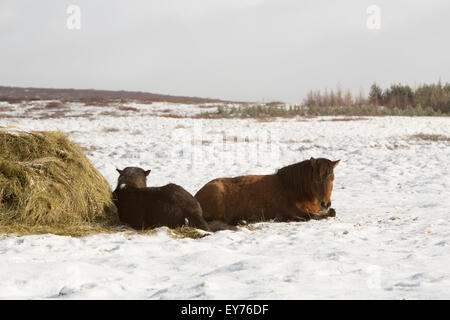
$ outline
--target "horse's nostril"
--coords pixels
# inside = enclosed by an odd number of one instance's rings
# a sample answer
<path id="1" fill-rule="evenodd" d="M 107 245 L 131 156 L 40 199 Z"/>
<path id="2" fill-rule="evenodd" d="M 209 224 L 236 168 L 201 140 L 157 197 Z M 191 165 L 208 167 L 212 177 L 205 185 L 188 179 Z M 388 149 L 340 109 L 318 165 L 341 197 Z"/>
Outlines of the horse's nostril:
<path id="1" fill-rule="evenodd" d="M 330 208 L 331 207 L 331 203 L 330 201 L 328 202 L 321 201 L 320 206 L 321 204 L 321 208 L 326 209 Z"/>

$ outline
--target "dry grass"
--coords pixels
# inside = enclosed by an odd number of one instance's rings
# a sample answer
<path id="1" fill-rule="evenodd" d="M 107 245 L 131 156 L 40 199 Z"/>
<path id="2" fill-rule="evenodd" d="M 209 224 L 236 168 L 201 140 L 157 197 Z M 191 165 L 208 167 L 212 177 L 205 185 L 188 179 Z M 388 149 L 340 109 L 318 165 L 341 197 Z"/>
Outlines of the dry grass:
<path id="1" fill-rule="evenodd" d="M 74 100 L 74 102 L 83 102 L 85 106 L 94 107 L 101 107 L 110 106 L 108 105 L 114 101 L 99 99 L 100 100 L 90 99 L 86 99 L 82 100 Z"/>
<path id="2" fill-rule="evenodd" d="M 115 111 L 103 111 L 99 113 L 99 116 L 105 116 L 118 117 L 122 117 L 123 115 Z"/>
<path id="3" fill-rule="evenodd" d="M 45 113 L 39 114 L 38 119 L 54 119 L 63 118 L 67 116 L 67 112 L 63 110 L 56 110 L 56 111 L 48 113 Z"/>
<path id="4" fill-rule="evenodd" d="M 236 136 L 224 136 L 223 138 L 223 142 L 236 142 L 234 143 L 243 142 L 248 143 L 253 142 L 257 142 L 261 141 L 257 138 L 258 139 L 249 139 L 249 137 L 240 138 Z"/>
<path id="5" fill-rule="evenodd" d="M 393 144 L 386 145 L 386 148 L 389 150 L 394 150 L 405 149 L 409 149 L 409 147 L 407 146 L 396 143 L 391 143 Z"/>
<path id="6" fill-rule="evenodd" d="M 9 112 L 14 110 L 14 108 L 9 106 L 0 106 L 0 112 Z"/>
<path id="7" fill-rule="evenodd" d="M 325 121 L 340 122 L 357 121 L 364 120 L 368 120 L 367 118 L 359 117 L 346 117 L 342 118 L 338 118 L 324 119 L 319 120 L 321 121 Z"/>
<path id="8" fill-rule="evenodd" d="M 33 117 L 39 119 L 52 119 L 63 118 L 67 116 L 67 114 L 70 110 L 70 108 L 64 104 L 58 101 L 53 101 L 43 105 L 36 105 L 26 106 L 26 113 L 27 117 Z"/>
<path id="9" fill-rule="evenodd" d="M 420 134 L 411 135 L 410 134 L 409 139 L 418 140 L 428 141 L 437 142 L 442 141 L 446 142 L 450 142 L 450 137 L 444 135 L 434 134 L 430 134 L 418 133 Z"/>
<path id="10" fill-rule="evenodd" d="M 0 238 L 9 235 L 14 235 L 18 237 L 23 236 L 41 234 L 52 234 L 61 236 L 80 237 L 101 234 L 111 234 L 123 232 L 128 236 L 138 235 L 145 236 L 155 236 L 159 228 L 155 228 L 140 230 L 134 230 L 123 225 L 117 224 L 111 226 L 90 224 L 84 224 L 80 225 L 67 225 L 44 226 L 40 225 L 34 226 L 20 225 L 6 226 L 0 225 Z M 174 239 L 182 239 L 184 238 L 199 239 L 210 235 L 210 233 L 203 232 L 189 226 L 183 226 L 174 229 L 166 227 L 165 226 L 168 236 Z M 249 230 L 256 230 L 257 228 L 248 227 Z"/>
<path id="11" fill-rule="evenodd" d="M 0 132 L 0 185 L 0 232 L 22 234 L 50 233 L 77 236 L 101 232 L 110 232 L 110 227 L 118 222 L 117 212 L 113 204 L 109 184 L 93 166 L 86 157 L 80 147 L 71 141 L 62 132 L 25 132 L 2 128 Z"/>
<path id="12" fill-rule="evenodd" d="M 148 236 L 152 236 L 156 235 L 158 230 L 161 228 L 165 229 L 170 238 L 176 239 L 189 238 L 195 239 L 199 239 L 205 237 L 210 234 L 203 231 L 201 232 L 194 228 L 189 226 L 182 226 L 177 228 L 159 227 L 147 229 L 139 230 L 135 230 L 131 228 L 124 226 L 119 226 L 114 228 L 113 232 L 125 232 L 126 235 L 131 236 L 135 235 Z"/>
<path id="13" fill-rule="evenodd" d="M 201 143 L 201 145 L 211 145 L 212 143 L 212 141 L 208 140 L 202 140 Z"/>
<path id="14" fill-rule="evenodd" d="M 84 113 L 75 114 L 71 114 L 67 115 L 66 116 L 70 118 L 83 118 L 91 120 L 93 120 L 95 119 L 95 115 L 92 113 L 88 112 L 84 112 Z"/>
<path id="15" fill-rule="evenodd" d="M 38 106 L 35 105 L 31 106 L 27 106 L 27 107 L 26 111 L 29 112 L 40 112 L 45 111 L 45 107 L 43 106 Z"/>
<path id="16" fill-rule="evenodd" d="M 197 239 L 205 237 L 209 235 L 209 233 L 204 233 L 200 232 L 195 228 L 188 226 L 183 226 L 174 229 L 168 228 L 168 233 L 170 237 L 177 239 L 184 238 L 188 238 Z"/>
<path id="17" fill-rule="evenodd" d="M 124 111 L 139 112 L 140 112 L 140 110 L 136 108 L 127 106 L 121 106 L 117 108 L 119 109 L 118 110 Z"/>
<path id="18" fill-rule="evenodd" d="M 266 122 L 272 122 L 277 120 L 279 118 L 273 117 L 259 117 L 261 118 L 256 118 L 256 121 L 259 122 L 263 123 Z"/>
<path id="19" fill-rule="evenodd" d="M 48 103 L 47 103 L 44 108 L 47 109 L 55 109 L 68 108 L 60 101 L 52 101 Z"/>
<path id="20" fill-rule="evenodd" d="M 153 102 L 149 100 L 134 100 L 135 103 L 142 104 L 151 105 Z"/>
<path id="21" fill-rule="evenodd" d="M 291 119 L 296 118 L 296 121 L 307 121 L 307 119 L 317 118 L 319 116 L 313 115 L 304 116 L 294 115 L 265 115 L 261 116 L 241 115 L 237 115 L 231 114 L 231 115 L 212 112 L 204 112 L 193 116 L 189 116 L 186 118 L 201 119 L 215 120 L 226 119 L 251 119 L 257 122 L 262 122 L 260 123 L 277 121 L 280 119 Z"/>
<path id="22" fill-rule="evenodd" d="M 302 116 L 290 115 L 287 115 L 283 116 L 263 117 L 254 117 L 250 118 L 255 120 L 254 121 L 263 123 L 268 122 L 278 121 L 280 119 L 291 119 L 296 118 L 296 121 L 299 122 L 304 122 L 309 121 L 306 119 L 310 119 L 318 117 L 316 116 Z M 247 119 L 251 117 L 249 117 L 241 117 L 241 119 Z"/>
<path id="23" fill-rule="evenodd" d="M 282 140 L 278 142 L 280 143 L 287 144 L 291 144 L 300 143 L 300 141 L 292 139 L 287 139 L 289 140 Z"/>
<path id="24" fill-rule="evenodd" d="M 181 115 L 175 114 L 164 114 L 162 115 L 154 115 L 157 116 L 167 118 L 176 118 L 174 119 L 189 118 Z"/>
<path id="25" fill-rule="evenodd" d="M 59 101 L 52 101 L 44 105 L 35 105 L 31 104 L 21 106 L 23 107 L 27 107 L 27 112 L 34 112 L 47 111 L 47 112 L 51 110 L 66 110 L 70 109 L 68 106 L 63 103 Z"/>
<path id="26" fill-rule="evenodd" d="M 426 145 L 435 142 L 450 142 L 450 137 L 445 135 L 437 134 L 432 134 L 418 133 L 418 134 L 403 136 L 392 136 L 389 138 L 390 144 L 386 145 L 386 148 L 390 150 L 409 149 L 411 145 Z M 404 141 L 401 143 L 398 141 Z"/>
<path id="27" fill-rule="evenodd" d="M 267 228 L 267 226 L 259 225 L 255 225 L 259 222 L 252 222 L 251 224 L 247 224 L 243 223 L 237 225 L 241 228 L 245 228 L 251 231 L 262 230 Z M 266 222 L 267 224 L 267 221 L 258 221 L 261 222 Z"/>
<path id="28" fill-rule="evenodd" d="M 0 118 L 3 119 L 29 119 L 30 117 L 28 115 L 24 114 L 16 115 L 0 114 Z"/>
<path id="29" fill-rule="evenodd" d="M 18 98 L 6 97 L 0 96 L 0 101 L 8 102 L 10 104 L 17 104 L 21 103 L 25 101 L 24 99 Z"/>
<path id="30" fill-rule="evenodd" d="M 118 128 L 112 127 L 104 127 L 102 130 L 102 132 L 107 133 L 119 132 L 120 130 Z"/>
<path id="31" fill-rule="evenodd" d="M 24 225 L 20 224 L 6 225 L 0 225 L 0 234 L 20 236 L 34 235 L 39 234 L 51 234 L 63 236 L 78 237 L 82 237 L 97 234 L 110 234 L 118 232 L 115 228 L 102 225 L 89 224 L 69 225 L 33 225 Z"/>

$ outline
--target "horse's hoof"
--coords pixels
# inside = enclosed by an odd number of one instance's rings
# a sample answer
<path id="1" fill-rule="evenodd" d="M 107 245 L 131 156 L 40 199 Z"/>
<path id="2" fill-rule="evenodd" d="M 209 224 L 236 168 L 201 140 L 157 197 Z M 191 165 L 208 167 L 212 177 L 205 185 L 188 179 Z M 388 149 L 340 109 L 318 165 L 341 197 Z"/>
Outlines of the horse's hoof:
<path id="1" fill-rule="evenodd" d="M 336 212 L 335 209 L 331 208 L 330 208 L 328 212 L 328 216 L 330 217 L 334 217 L 336 216 Z"/>

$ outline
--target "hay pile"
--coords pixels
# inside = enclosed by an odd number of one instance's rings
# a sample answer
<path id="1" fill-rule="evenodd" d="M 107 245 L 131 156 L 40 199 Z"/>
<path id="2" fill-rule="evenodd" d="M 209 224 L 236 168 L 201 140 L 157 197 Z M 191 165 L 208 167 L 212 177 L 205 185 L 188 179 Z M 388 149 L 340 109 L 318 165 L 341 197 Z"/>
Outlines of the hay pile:
<path id="1" fill-rule="evenodd" d="M 93 166 L 84 154 L 81 148 L 67 138 L 63 133 L 54 131 L 30 132 L 14 131 L 10 129 L 0 128 L 0 233 L 30 234 L 45 233 L 79 236 L 95 232 L 114 231 L 109 226 L 117 223 L 118 219 L 116 209 L 112 202 L 110 187 L 108 183 L 104 178 Z"/>

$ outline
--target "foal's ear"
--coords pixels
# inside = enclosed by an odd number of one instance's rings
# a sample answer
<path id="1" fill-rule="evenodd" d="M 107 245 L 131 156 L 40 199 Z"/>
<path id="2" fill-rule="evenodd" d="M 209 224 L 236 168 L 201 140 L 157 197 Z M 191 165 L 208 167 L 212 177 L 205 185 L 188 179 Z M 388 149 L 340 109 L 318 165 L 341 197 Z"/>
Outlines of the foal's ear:
<path id="1" fill-rule="evenodd" d="M 150 174 L 151 170 L 147 170 L 146 172 L 145 170 L 145 176 L 148 176 Z"/>
<path id="2" fill-rule="evenodd" d="M 124 171 L 117 168 L 116 169 L 119 174 L 122 174 L 123 172 Z"/>
<path id="3" fill-rule="evenodd" d="M 317 160 L 315 158 L 311 157 L 310 160 L 311 166 L 314 167 L 315 167 L 316 163 Z"/>
<path id="4" fill-rule="evenodd" d="M 334 168 L 339 164 L 340 160 L 336 160 L 338 161 L 333 161 L 332 164 L 333 168 Z"/>

